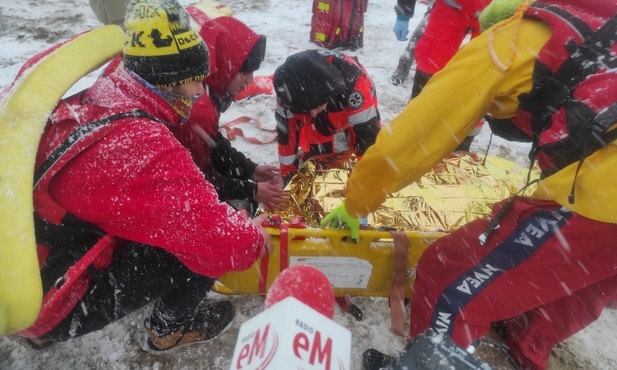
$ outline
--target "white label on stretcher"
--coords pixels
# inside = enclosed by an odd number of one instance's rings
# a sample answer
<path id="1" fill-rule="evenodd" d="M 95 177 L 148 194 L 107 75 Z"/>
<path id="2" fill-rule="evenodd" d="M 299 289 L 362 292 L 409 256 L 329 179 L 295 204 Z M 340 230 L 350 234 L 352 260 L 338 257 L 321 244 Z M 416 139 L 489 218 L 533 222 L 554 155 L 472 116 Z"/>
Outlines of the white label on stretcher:
<path id="1" fill-rule="evenodd" d="M 368 261 L 354 257 L 314 257 L 290 256 L 290 266 L 300 264 L 313 266 L 317 268 L 327 276 L 334 288 L 353 288 L 366 289 L 374 266 Z"/>

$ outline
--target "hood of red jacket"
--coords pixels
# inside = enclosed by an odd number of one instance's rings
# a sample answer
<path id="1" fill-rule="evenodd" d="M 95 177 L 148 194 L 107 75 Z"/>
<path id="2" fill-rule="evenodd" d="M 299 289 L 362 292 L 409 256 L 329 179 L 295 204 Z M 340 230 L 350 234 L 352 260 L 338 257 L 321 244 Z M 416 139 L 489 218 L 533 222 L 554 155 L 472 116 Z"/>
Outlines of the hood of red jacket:
<path id="1" fill-rule="evenodd" d="M 210 63 L 211 73 L 204 81 L 210 88 L 214 92 L 220 96 L 225 96 L 227 88 L 237 73 L 255 44 L 259 39 L 259 35 L 253 31 L 247 26 L 237 19 L 230 17 L 220 17 L 208 20 L 202 27 L 199 33 L 206 43 L 210 54 Z"/>

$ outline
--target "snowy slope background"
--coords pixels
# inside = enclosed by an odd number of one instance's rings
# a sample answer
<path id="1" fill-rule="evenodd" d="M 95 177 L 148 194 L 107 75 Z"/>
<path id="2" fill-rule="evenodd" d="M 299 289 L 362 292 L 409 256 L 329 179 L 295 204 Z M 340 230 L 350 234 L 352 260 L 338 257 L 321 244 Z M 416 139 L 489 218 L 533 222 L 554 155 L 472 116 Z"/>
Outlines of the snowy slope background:
<path id="1" fill-rule="evenodd" d="M 231 299 L 236 306 L 237 314 L 233 325 L 229 330 L 211 342 L 182 349 L 175 353 L 155 356 L 143 350 L 144 333 L 143 321 L 149 312 L 149 306 L 98 332 L 63 343 L 56 344 L 47 350 L 33 351 L 17 338 L 0 337 L 0 369 L 59 369 L 70 368 L 109 369 L 228 369 L 240 325 L 263 310 L 263 298 L 252 296 L 225 296 L 211 294 L 211 299 Z M 0 0 L 0 91 L 8 86 L 23 63 L 33 55 L 77 33 L 100 26 L 86 0 Z M 289 55 L 303 50 L 318 48 L 309 41 L 312 0 L 227 0 L 238 18 L 268 38 L 267 57 L 257 75 L 269 75 Z M 358 56 L 376 83 L 382 121 L 385 125 L 402 110 L 410 94 L 411 80 L 400 86 L 390 84 L 390 77 L 406 44 L 395 40 L 391 28 L 395 18 L 393 8 L 395 0 L 370 1 L 365 18 L 364 48 L 349 54 Z M 549 365 L 549 369 L 617 369 L 617 337 L 617 310 L 606 310 L 598 321 L 557 347 Z M 390 333 L 387 300 L 379 298 L 353 298 L 352 301 L 364 312 L 364 320 L 358 321 L 338 308 L 335 314 L 335 321 L 351 330 L 353 336 L 352 369 L 361 369 L 361 352 L 371 347 L 393 354 L 403 348 L 404 340 Z M 274 96 L 258 96 L 246 101 L 236 103 L 222 116 L 222 123 L 244 115 L 258 118 L 266 127 L 274 128 L 273 110 Z M 232 143 L 256 162 L 275 165 L 277 161 L 275 144 L 255 145 L 238 138 Z M 528 146 L 519 144 L 512 144 L 494 139 L 489 154 L 505 157 L 526 166 Z M 491 134 L 485 129 L 473 144 L 472 150 L 485 153 Z M 89 85 L 97 77 L 94 72 L 78 83 L 70 92 L 76 92 Z M 419 3 L 411 23 L 412 29 L 419 21 L 426 7 Z M 262 134 L 249 127 L 243 127 L 247 133 L 258 136 Z M 180 0 L 181 5 L 190 5 L 194 0 Z M 11 165 L 0 158 L 0 166 Z"/>

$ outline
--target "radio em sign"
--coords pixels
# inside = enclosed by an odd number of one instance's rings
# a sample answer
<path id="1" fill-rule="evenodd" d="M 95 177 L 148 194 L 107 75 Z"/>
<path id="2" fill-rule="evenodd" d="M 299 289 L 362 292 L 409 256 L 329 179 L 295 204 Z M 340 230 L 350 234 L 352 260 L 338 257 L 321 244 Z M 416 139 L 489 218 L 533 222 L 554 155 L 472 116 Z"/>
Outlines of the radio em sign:
<path id="1" fill-rule="evenodd" d="M 293 297 L 288 297 L 243 324 L 240 329 L 235 348 L 230 370 L 275 370 L 292 369 L 315 370 L 350 370 L 351 332 Z"/>

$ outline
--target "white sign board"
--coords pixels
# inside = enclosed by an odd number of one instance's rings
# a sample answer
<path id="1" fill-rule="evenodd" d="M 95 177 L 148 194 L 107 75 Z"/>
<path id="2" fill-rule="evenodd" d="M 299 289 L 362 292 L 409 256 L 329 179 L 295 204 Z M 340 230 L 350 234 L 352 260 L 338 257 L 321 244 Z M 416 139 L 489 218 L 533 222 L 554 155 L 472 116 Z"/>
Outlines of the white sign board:
<path id="1" fill-rule="evenodd" d="M 315 370 L 350 370 L 351 332 L 293 297 L 288 297 L 243 324 L 240 329 L 231 365 L 230 370 L 287 370 L 292 369 Z"/>
<path id="2" fill-rule="evenodd" d="M 366 289 L 371 276 L 373 267 L 371 263 L 362 259 L 354 257 L 333 257 L 323 256 L 325 257 L 290 256 L 290 266 L 298 264 L 309 265 L 314 266 L 326 275 L 334 288 L 343 288 Z"/>

